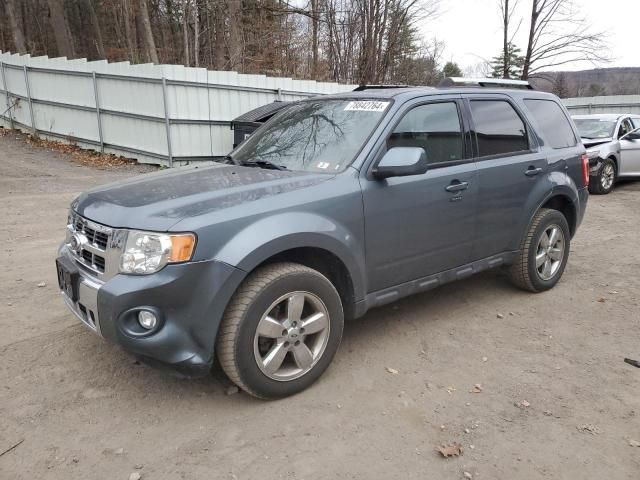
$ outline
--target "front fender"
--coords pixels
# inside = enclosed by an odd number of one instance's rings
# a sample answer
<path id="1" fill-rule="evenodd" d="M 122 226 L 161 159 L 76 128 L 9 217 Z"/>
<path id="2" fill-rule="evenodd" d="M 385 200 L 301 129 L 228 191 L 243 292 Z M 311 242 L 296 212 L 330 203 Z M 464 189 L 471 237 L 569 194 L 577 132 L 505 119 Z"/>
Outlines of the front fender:
<path id="1" fill-rule="evenodd" d="M 344 226 L 324 216 L 318 214 L 298 212 L 287 212 L 262 219 L 248 226 L 229 239 L 216 255 L 216 260 L 221 261 L 247 272 L 251 271 L 266 260 L 277 254 L 290 249 L 307 247 L 324 249 L 339 258 L 346 267 L 351 277 L 356 302 L 364 298 L 366 285 L 364 274 L 365 270 L 364 259 L 364 246 L 355 234 Z"/>

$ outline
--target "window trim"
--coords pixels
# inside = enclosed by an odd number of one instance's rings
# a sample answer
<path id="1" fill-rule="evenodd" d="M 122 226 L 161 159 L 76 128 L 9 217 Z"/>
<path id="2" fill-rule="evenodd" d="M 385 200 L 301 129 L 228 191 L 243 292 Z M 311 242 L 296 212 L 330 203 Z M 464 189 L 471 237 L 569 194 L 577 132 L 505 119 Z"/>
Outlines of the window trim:
<path id="1" fill-rule="evenodd" d="M 499 95 L 466 95 L 463 97 L 467 110 L 474 149 L 473 161 L 478 162 L 530 154 L 538 152 L 539 146 L 531 134 L 534 130 L 526 118 L 511 97 Z M 476 127 L 471 108 L 471 101 L 502 101 L 508 103 L 513 109 L 525 126 L 528 145 L 528 150 L 523 150 L 511 152 L 480 156 L 479 153 L 479 146 L 477 138 Z"/>
<path id="2" fill-rule="evenodd" d="M 539 123 L 535 117 L 533 113 L 529 108 L 526 102 L 529 100 L 534 101 L 550 102 L 558 106 L 561 112 L 565 119 L 568 123 L 572 134 L 574 139 L 574 144 L 569 146 L 561 147 L 554 147 L 549 144 L 549 147 L 554 150 L 562 150 L 568 148 L 574 148 L 578 146 L 579 140 L 577 136 L 573 126 L 572 126 L 570 117 L 568 117 L 564 109 L 561 104 L 552 99 L 530 97 L 526 97 L 522 99 L 522 100 L 527 110 L 533 117 L 536 123 Z M 545 135 L 544 141 L 548 140 Z M 535 133 L 539 136 L 538 132 Z"/>
<path id="3" fill-rule="evenodd" d="M 435 99 L 426 100 L 411 104 L 407 108 L 401 112 L 397 119 L 393 122 L 389 131 L 385 136 L 379 148 L 374 160 L 368 169 L 368 176 L 373 171 L 388 150 L 387 145 L 390 138 L 398 125 L 404 118 L 407 114 L 416 108 L 427 105 L 446 103 L 453 103 L 456 107 L 458 114 L 460 129 L 460 136 L 462 147 L 462 159 L 443 162 L 431 163 L 428 164 L 428 170 L 449 167 L 474 162 L 467 142 L 467 134 L 468 126 L 461 103 L 461 97 L 450 98 L 443 99 Z"/>

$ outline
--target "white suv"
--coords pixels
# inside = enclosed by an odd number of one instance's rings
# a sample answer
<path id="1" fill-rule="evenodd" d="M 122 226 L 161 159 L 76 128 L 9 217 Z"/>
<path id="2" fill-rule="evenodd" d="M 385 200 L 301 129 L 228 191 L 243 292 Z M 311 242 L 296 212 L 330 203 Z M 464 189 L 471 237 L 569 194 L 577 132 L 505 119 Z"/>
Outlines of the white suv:
<path id="1" fill-rule="evenodd" d="M 577 127 L 590 160 L 590 180 L 589 189 L 591 193 L 600 194 L 606 194 L 611 192 L 617 178 L 626 177 L 640 176 L 640 115 L 624 114 L 594 114 L 590 115 L 574 115 L 573 119 Z"/>

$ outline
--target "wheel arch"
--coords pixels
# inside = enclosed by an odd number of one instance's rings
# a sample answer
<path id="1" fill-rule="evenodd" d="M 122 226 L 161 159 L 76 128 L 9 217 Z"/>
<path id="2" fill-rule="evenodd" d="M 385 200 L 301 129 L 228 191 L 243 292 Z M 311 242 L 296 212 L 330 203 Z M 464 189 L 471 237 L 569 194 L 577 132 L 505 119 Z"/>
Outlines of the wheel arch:
<path id="1" fill-rule="evenodd" d="M 263 266 L 280 262 L 294 262 L 316 270 L 326 277 L 334 286 L 338 292 L 342 301 L 346 320 L 354 317 L 354 311 L 356 300 L 356 296 L 354 284 L 352 276 L 348 268 L 341 258 L 334 253 L 323 248 L 306 246 L 292 248 L 276 253 L 263 260 L 260 264 L 256 265 L 255 269 Z"/>
<path id="2" fill-rule="evenodd" d="M 561 193 L 552 196 L 544 201 L 544 203 L 538 208 L 534 214 L 538 211 L 543 208 L 553 209 L 558 211 L 563 214 L 569 226 L 571 237 L 573 237 L 577 228 L 577 210 L 575 205 L 569 196 Z"/>

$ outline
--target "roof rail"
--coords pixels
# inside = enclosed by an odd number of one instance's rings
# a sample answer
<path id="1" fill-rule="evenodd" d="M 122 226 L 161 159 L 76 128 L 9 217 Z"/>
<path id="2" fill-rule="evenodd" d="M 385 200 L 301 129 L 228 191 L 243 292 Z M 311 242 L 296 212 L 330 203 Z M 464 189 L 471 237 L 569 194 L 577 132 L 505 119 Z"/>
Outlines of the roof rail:
<path id="1" fill-rule="evenodd" d="M 525 80 L 517 80 L 497 78 L 475 78 L 453 77 L 446 77 L 438 85 L 439 88 L 446 87 L 453 87 L 457 86 L 470 87 L 509 88 L 533 90 L 533 88 L 529 82 Z"/>
<path id="2" fill-rule="evenodd" d="M 364 84 L 366 85 L 360 85 L 353 90 L 354 91 L 361 91 L 373 89 L 386 89 L 405 88 L 409 88 L 413 86 L 399 84 L 395 85 L 377 84 L 368 85 Z"/>

